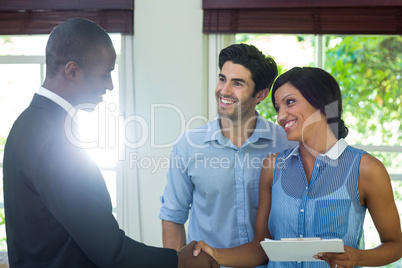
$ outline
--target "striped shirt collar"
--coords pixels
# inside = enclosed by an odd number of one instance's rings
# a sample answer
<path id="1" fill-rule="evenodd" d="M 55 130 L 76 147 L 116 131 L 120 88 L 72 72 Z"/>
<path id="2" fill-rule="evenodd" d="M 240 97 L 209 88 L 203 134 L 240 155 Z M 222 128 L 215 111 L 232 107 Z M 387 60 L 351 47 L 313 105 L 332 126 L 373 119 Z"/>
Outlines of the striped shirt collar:
<path id="1" fill-rule="evenodd" d="M 38 91 L 37 94 L 47 98 L 54 102 L 63 108 L 73 119 L 73 120 L 77 122 L 77 109 L 76 109 L 67 101 L 60 96 L 53 92 L 41 86 Z"/>
<path id="2" fill-rule="evenodd" d="M 324 154 L 319 154 L 323 156 L 325 155 L 331 159 L 334 160 L 338 159 L 340 156 L 344 151 L 348 145 L 346 141 L 344 139 L 340 139 L 337 143 L 335 143 L 333 147 Z M 293 155 L 294 156 L 296 156 L 300 154 L 299 148 L 300 146 L 299 144 L 298 146 L 294 148 L 287 158 L 288 158 Z"/>

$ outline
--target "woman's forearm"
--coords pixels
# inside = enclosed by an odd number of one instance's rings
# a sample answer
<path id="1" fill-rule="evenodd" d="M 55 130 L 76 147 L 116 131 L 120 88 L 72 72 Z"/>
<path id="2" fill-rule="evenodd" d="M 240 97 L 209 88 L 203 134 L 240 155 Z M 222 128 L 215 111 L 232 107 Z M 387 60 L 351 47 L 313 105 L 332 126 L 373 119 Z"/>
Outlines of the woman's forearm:
<path id="1" fill-rule="evenodd" d="M 221 249 L 217 248 L 213 248 L 213 254 L 215 258 L 219 265 L 223 266 L 238 267 L 252 267 L 262 265 L 267 263 L 268 259 L 266 255 L 259 242 L 250 242 L 237 247 Z"/>

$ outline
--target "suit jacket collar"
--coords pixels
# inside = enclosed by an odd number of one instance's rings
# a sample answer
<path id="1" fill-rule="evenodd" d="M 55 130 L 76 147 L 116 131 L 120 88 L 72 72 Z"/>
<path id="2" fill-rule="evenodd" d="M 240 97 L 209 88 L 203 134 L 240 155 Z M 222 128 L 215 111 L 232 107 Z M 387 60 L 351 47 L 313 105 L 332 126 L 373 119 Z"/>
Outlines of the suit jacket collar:
<path id="1" fill-rule="evenodd" d="M 50 113 L 55 113 L 61 116 L 65 117 L 68 115 L 73 119 L 75 123 L 79 123 L 77 121 L 76 114 L 76 110 L 73 108 L 69 110 L 71 111 L 67 111 L 61 106 L 52 100 L 44 96 L 35 93 L 32 101 L 31 102 L 30 106 L 45 109 L 51 110 Z"/>

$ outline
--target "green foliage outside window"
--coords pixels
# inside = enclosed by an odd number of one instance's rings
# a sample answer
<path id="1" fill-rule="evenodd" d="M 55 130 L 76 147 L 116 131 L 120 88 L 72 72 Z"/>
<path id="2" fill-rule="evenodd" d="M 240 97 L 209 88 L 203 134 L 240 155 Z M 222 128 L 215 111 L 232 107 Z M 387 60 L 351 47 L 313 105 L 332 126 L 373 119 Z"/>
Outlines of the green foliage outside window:
<path id="1" fill-rule="evenodd" d="M 0 238 L 0 251 L 6 251 L 7 247 L 6 242 L 6 236 Z M 5 223 L 5 219 L 4 208 L 2 209 L 0 209 L 0 225 L 4 225 Z"/>
<path id="2" fill-rule="evenodd" d="M 375 136 L 377 143 L 391 145 L 402 144 L 402 126 L 401 122 L 402 108 L 402 37 L 364 37 L 348 36 L 346 37 L 339 37 L 327 38 L 327 45 L 333 40 L 339 39 L 339 43 L 326 51 L 325 67 L 336 79 L 340 85 L 342 91 L 344 111 L 345 116 L 352 116 L 358 119 L 352 127 L 358 132 L 358 140 L 365 141 Z"/>

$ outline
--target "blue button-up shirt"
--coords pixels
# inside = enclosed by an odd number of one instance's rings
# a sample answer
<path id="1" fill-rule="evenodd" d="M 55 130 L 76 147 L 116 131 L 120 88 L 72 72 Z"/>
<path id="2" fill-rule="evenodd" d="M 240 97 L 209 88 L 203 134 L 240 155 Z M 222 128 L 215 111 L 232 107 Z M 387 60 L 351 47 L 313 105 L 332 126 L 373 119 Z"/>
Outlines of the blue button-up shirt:
<path id="1" fill-rule="evenodd" d="M 159 217 L 164 220 L 182 224 L 186 222 L 190 214 L 188 229 L 188 241 L 197 240 L 203 240 L 212 247 L 227 248 L 238 246 L 251 241 L 254 236 L 254 228 L 258 202 L 260 173 L 264 158 L 270 154 L 294 147 L 295 143 L 287 142 L 286 135 L 281 127 L 263 119 L 259 114 L 254 132 L 240 149 L 222 135 L 219 118 L 201 127 L 185 133 L 172 148 L 167 176 L 167 183 L 164 194 L 161 198 L 162 204 Z"/>

